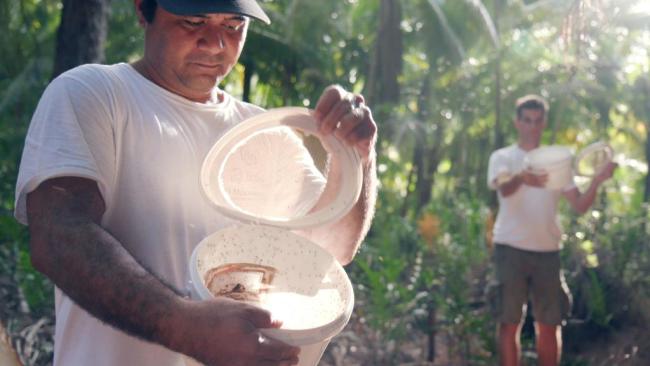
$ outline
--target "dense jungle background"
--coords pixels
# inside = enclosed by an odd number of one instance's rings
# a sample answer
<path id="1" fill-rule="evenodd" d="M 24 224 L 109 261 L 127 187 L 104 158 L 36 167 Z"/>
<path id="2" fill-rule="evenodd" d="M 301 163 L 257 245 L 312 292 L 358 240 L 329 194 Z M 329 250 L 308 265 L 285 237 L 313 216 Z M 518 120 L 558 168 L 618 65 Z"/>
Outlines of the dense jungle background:
<path id="1" fill-rule="evenodd" d="M 489 152 L 514 142 L 514 99 L 529 93 L 541 94 L 550 101 L 549 124 L 542 143 L 567 145 L 577 151 L 596 141 L 606 141 L 613 146 L 620 167 L 603 188 L 591 210 L 578 218 L 562 205 L 561 218 L 565 231 L 562 259 L 574 300 L 572 317 L 566 322 L 563 365 L 650 365 L 650 251 L 648 162 L 650 154 L 650 1 L 616 0 L 261 0 L 274 23 L 269 26 L 253 23 L 241 61 L 222 86 L 236 96 L 268 108 L 297 105 L 313 107 L 324 86 L 335 82 L 365 95 L 379 125 L 378 168 L 381 185 L 375 222 L 355 261 L 346 268 L 355 286 L 356 307 L 350 324 L 330 345 L 320 365 L 495 365 L 495 326 L 483 298 L 489 278 L 490 234 L 496 211 L 496 196 L 485 186 Z M 53 76 L 80 63 L 133 61 L 142 53 L 142 35 L 130 0 L 0 0 L 0 352 L 0 364 L 49 365 L 52 357 L 53 285 L 30 266 L 27 230 L 13 219 L 14 186 L 25 133 L 39 96 Z M 529 321 L 524 329 L 524 357 L 528 365 L 535 365 L 534 336 Z"/>

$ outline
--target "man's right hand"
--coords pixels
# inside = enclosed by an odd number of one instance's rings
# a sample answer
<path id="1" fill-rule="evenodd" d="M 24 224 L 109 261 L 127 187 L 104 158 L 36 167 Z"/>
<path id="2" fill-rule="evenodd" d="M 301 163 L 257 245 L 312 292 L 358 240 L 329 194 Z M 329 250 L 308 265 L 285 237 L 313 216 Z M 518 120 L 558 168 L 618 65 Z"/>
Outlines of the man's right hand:
<path id="1" fill-rule="evenodd" d="M 176 318 L 171 328 L 162 330 L 170 335 L 172 343 L 170 347 L 195 358 L 206 365 L 225 366 L 238 366 L 269 365 L 287 366 L 297 364 L 300 349 L 263 336 L 260 332 L 261 328 L 279 327 L 280 323 L 272 321 L 270 313 L 263 309 L 244 303 L 225 298 L 202 301 L 183 300 L 182 311 Z"/>
<path id="2" fill-rule="evenodd" d="M 528 170 L 524 170 L 519 174 L 521 180 L 523 184 L 534 187 L 543 188 L 546 184 L 548 180 L 548 174 L 545 172 L 535 172 Z"/>
<path id="3" fill-rule="evenodd" d="M 498 185 L 498 189 L 503 197 L 508 197 L 515 193 L 522 185 L 526 185 L 541 188 L 545 187 L 548 180 L 548 174 L 545 172 L 534 172 L 529 170 L 525 170 L 513 176 L 508 180 Z"/>

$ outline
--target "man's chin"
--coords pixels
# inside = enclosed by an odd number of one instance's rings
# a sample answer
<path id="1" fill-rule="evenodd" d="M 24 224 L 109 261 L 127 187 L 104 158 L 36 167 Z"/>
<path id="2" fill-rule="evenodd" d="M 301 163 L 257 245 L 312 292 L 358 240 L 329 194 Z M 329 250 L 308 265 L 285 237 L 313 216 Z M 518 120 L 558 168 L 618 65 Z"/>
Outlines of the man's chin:
<path id="1" fill-rule="evenodd" d="M 210 91 L 220 83 L 224 78 L 223 76 L 207 75 L 202 75 L 194 77 L 188 85 L 189 88 L 198 91 Z"/>

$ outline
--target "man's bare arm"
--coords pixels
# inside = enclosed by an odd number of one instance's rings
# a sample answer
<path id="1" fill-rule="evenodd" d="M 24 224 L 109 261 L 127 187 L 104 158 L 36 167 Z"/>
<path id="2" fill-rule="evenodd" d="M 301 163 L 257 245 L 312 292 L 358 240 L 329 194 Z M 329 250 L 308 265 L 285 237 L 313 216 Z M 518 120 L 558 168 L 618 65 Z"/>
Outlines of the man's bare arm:
<path id="1" fill-rule="evenodd" d="M 309 231 L 307 235 L 333 254 L 341 264 L 348 264 L 352 260 L 369 229 L 374 213 L 374 208 L 377 194 L 376 159 L 375 145 L 377 140 L 377 126 L 374 120 L 370 109 L 365 103 L 363 96 L 350 93 L 337 85 L 333 85 L 325 89 L 319 100 L 315 109 L 320 133 L 324 135 L 333 134 L 339 139 L 355 149 L 359 154 L 362 163 L 363 179 L 360 197 L 350 212 L 336 223 L 316 228 Z M 331 200 L 331 196 L 338 193 L 341 172 L 337 161 L 332 159 L 329 168 L 327 185 L 317 207 L 324 202 Z"/>
<path id="2" fill-rule="evenodd" d="M 580 192 L 577 187 L 563 193 L 564 196 L 567 200 L 574 211 L 579 214 L 584 214 L 592 205 L 595 199 L 598 189 L 603 182 L 610 178 L 618 165 L 615 163 L 609 163 L 597 176 L 593 178 L 589 186 L 585 192 Z"/>
<path id="3" fill-rule="evenodd" d="M 363 176 L 362 185 L 359 199 L 350 211 L 337 222 L 308 230 L 306 232 L 310 239 L 315 241 L 328 250 L 343 265 L 351 262 L 370 227 L 374 215 L 377 191 L 376 159 L 373 152 L 372 157 L 362 164 Z M 337 161 L 332 158 L 328 174 L 328 182 L 321 198 L 313 210 L 318 210 L 323 204 L 332 200 L 334 195 L 338 194 L 340 177 L 341 172 Z"/>
<path id="4" fill-rule="evenodd" d="M 517 192 L 522 185 L 528 185 L 534 187 L 544 187 L 549 177 L 545 174 L 534 174 L 527 171 L 523 171 L 513 176 L 508 180 L 498 185 L 497 188 L 503 197 L 508 197 Z"/>
<path id="5" fill-rule="evenodd" d="M 179 306 L 179 296 L 142 268 L 114 237 L 98 225 L 105 207 L 95 182 L 79 178 L 57 178 L 45 182 L 27 196 L 27 210 L 31 240 L 31 257 L 35 268 L 46 275 L 69 296 L 82 307 L 100 319 L 132 334 L 148 340 L 163 341 L 157 338 L 162 332 L 157 328 L 161 320 L 171 317 L 170 311 Z"/>
<path id="6" fill-rule="evenodd" d="M 27 210 L 31 238 L 30 242 L 32 259 L 35 268 L 45 274 L 64 292 L 80 306 L 99 319 L 134 336 L 160 344 L 175 351 L 182 352 L 207 363 L 221 365 L 236 359 L 255 366 L 261 359 L 280 360 L 294 360 L 298 350 L 272 341 L 260 344 L 257 328 L 272 326 L 270 315 L 266 312 L 231 300 L 191 301 L 183 298 L 142 267 L 116 239 L 99 225 L 105 206 L 95 182 L 87 179 L 67 177 L 48 180 L 27 196 Z"/>

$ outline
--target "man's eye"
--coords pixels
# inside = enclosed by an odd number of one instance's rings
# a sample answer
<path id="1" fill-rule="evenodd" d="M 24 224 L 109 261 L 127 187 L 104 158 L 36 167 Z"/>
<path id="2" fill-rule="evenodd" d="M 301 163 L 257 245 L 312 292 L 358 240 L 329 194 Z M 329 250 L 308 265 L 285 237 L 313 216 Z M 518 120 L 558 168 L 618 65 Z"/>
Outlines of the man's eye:
<path id="1" fill-rule="evenodd" d="M 230 23 L 225 23 L 222 25 L 226 30 L 231 32 L 235 32 L 239 31 L 243 27 L 245 23 L 243 22 L 228 22 Z"/>
<path id="2" fill-rule="evenodd" d="M 204 24 L 204 22 L 203 20 L 199 20 L 195 21 L 190 19 L 185 19 L 184 22 L 187 26 L 192 27 L 198 27 Z"/>

